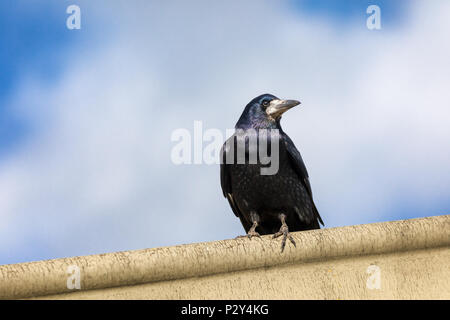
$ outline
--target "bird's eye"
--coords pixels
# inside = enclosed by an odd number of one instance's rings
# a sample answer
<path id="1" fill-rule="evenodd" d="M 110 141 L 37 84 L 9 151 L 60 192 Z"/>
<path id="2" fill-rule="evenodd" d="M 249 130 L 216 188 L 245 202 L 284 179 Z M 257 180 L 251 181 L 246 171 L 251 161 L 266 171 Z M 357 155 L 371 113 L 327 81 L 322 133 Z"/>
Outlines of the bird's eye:
<path id="1" fill-rule="evenodd" d="M 264 107 L 268 107 L 269 105 L 269 101 L 265 100 L 265 102 L 264 100 L 262 104 Z"/>

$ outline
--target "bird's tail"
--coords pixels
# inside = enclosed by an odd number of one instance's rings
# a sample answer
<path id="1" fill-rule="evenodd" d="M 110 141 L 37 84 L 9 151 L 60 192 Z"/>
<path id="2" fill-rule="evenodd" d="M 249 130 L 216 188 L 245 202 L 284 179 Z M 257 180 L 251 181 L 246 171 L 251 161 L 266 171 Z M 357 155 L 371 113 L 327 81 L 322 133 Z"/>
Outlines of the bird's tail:
<path id="1" fill-rule="evenodd" d="M 317 229 L 320 229 L 319 221 L 321 225 L 324 226 L 324 223 L 313 201 L 313 211 L 315 216 L 317 220 L 315 220 L 315 222 L 317 225 Z"/>

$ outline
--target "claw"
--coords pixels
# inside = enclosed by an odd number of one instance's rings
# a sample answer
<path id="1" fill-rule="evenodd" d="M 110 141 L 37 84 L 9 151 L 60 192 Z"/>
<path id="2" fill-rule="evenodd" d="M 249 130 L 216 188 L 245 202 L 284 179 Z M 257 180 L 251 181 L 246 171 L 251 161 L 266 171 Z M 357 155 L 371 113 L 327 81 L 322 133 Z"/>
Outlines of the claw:
<path id="1" fill-rule="evenodd" d="M 258 232 L 254 231 L 249 231 L 247 235 L 247 236 L 250 240 L 252 237 L 256 237 L 261 238 L 260 234 Z"/>
<path id="2" fill-rule="evenodd" d="M 250 240 L 252 237 L 256 237 L 261 238 L 260 234 L 257 231 L 256 233 L 256 228 L 258 225 L 259 218 L 256 213 L 253 212 L 251 216 L 253 221 L 253 225 L 252 226 L 249 230 L 246 236 L 239 236 L 236 238 L 248 237 Z"/>
<path id="3" fill-rule="evenodd" d="M 247 237 L 247 238 L 251 239 L 252 237 L 256 237 L 261 238 L 261 236 L 258 232 L 250 230 L 249 231 L 246 235 L 237 236 L 236 239 L 243 238 Z"/>
<path id="4" fill-rule="evenodd" d="M 273 239 L 283 236 L 282 242 L 281 245 L 281 252 L 283 252 L 286 244 L 286 240 L 289 239 L 296 248 L 296 244 L 295 241 L 291 235 L 290 235 L 288 227 L 285 222 L 285 219 L 284 214 L 282 218 L 281 217 L 282 222 L 282 226 L 281 226 L 279 231 L 273 235 Z"/>

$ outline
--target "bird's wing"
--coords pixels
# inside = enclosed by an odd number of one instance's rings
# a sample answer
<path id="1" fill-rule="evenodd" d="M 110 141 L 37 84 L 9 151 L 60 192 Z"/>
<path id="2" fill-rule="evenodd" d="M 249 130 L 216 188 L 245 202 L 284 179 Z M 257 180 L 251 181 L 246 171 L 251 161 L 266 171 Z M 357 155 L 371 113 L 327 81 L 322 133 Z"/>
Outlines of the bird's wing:
<path id="1" fill-rule="evenodd" d="M 324 225 L 324 224 L 316 207 L 313 200 L 312 191 L 307 170 L 300 153 L 297 149 L 292 141 L 288 135 L 282 132 L 282 138 L 284 142 L 285 146 L 294 169 L 298 175 L 302 183 L 306 189 L 310 197 L 313 206 L 313 210 L 314 214 L 321 224 Z"/>
<path id="2" fill-rule="evenodd" d="M 229 171 L 229 167 L 230 165 L 226 163 L 226 154 L 229 147 L 229 142 L 234 140 L 234 134 L 223 146 L 221 150 L 221 156 L 220 173 L 221 185 L 224 196 L 228 201 L 234 213 L 240 220 L 247 233 L 251 226 L 245 218 L 243 214 L 239 208 L 233 197 L 231 178 Z"/>

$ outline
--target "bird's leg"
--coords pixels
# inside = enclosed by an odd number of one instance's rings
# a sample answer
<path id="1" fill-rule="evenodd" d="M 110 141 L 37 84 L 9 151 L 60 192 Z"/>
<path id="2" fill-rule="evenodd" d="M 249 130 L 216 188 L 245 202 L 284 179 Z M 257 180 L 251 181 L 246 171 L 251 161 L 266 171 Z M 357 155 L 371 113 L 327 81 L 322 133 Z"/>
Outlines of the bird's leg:
<path id="1" fill-rule="evenodd" d="M 285 221 L 286 219 L 286 215 L 284 214 L 280 214 L 279 217 L 281 221 L 282 224 L 279 231 L 273 235 L 273 238 L 277 238 L 278 237 L 283 236 L 282 242 L 281 245 L 281 252 L 283 252 L 285 247 L 287 237 L 292 242 L 295 247 L 296 247 L 296 244 L 293 238 L 289 233 L 289 230 L 287 225 Z"/>
<path id="2" fill-rule="evenodd" d="M 260 235 L 257 231 L 256 233 L 256 227 L 258 226 L 259 216 L 256 214 L 251 214 L 251 216 L 253 223 L 252 227 L 249 230 L 247 234 L 250 240 L 253 236 L 260 237 Z"/>
<path id="3" fill-rule="evenodd" d="M 250 215 L 251 220 L 253 223 L 252 227 L 249 230 L 246 236 L 250 239 L 255 236 L 260 238 L 260 235 L 257 231 L 256 233 L 256 228 L 258 225 L 259 221 L 259 217 L 257 213 L 253 212 L 251 212 Z M 242 237 L 246 237 L 244 236 L 239 236 L 238 238 Z"/>

